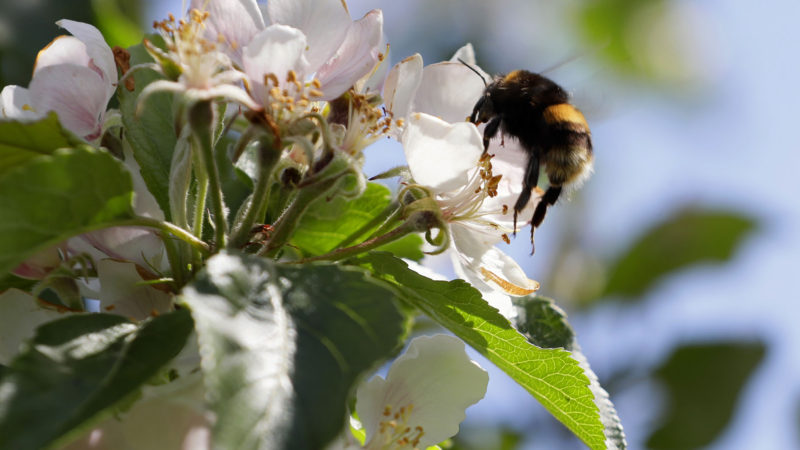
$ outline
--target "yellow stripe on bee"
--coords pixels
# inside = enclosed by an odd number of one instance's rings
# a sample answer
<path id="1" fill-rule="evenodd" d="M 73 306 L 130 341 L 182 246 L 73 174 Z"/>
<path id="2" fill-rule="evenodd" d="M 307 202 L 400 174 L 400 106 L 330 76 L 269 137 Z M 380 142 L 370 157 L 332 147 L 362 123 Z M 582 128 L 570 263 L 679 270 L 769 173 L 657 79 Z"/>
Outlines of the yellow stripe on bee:
<path id="1" fill-rule="evenodd" d="M 584 116 L 578 109 L 571 105 L 566 103 L 563 103 L 550 106 L 545 109 L 543 113 L 544 118 L 547 123 L 551 124 L 567 122 L 581 125 L 588 130 L 589 128 Z"/>
<path id="2" fill-rule="evenodd" d="M 522 74 L 523 70 L 514 70 L 506 75 L 503 79 L 503 82 L 509 82 L 513 81 L 518 78 Z"/>

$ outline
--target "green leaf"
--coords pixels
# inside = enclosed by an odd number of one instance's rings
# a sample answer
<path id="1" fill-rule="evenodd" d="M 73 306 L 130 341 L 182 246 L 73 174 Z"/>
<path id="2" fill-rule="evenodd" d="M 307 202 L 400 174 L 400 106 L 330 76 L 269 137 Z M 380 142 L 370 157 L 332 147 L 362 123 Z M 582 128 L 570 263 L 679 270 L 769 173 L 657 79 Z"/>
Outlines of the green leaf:
<path id="1" fill-rule="evenodd" d="M 42 155 L 50 155 L 59 148 L 72 147 L 86 143 L 84 141 L 61 126 L 55 113 L 51 112 L 45 118 L 34 121 L 21 121 L 0 119 L 0 176 L 12 169 L 28 162 L 32 159 Z"/>
<path id="2" fill-rule="evenodd" d="M 320 198 L 315 201 L 303 217 L 290 243 L 309 256 L 325 254 L 335 249 L 352 234 L 365 226 L 389 206 L 392 199 L 391 190 L 377 183 L 368 183 L 365 192 L 357 199 L 348 199 L 343 196 L 337 196 L 330 198 Z M 421 250 L 423 242 L 419 235 L 409 235 L 401 239 L 382 247 L 381 250 L 389 251 L 400 257 L 420 261 L 424 255 Z M 361 240 L 377 229 L 380 224 L 376 224 L 368 229 L 363 230 Z M 349 245 L 361 242 L 357 240 Z"/>
<path id="3" fill-rule="evenodd" d="M 171 93 L 161 92 L 150 95 L 142 105 L 139 104 L 139 95 L 148 84 L 162 78 L 159 74 L 149 69 L 141 69 L 134 73 L 135 89 L 132 93 L 123 87 L 118 90 L 122 119 L 126 132 L 125 136 L 132 147 L 135 158 L 140 167 L 142 177 L 167 219 L 171 221 L 171 215 L 169 199 L 170 168 L 177 139 L 173 114 L 173 97 Z M 129 48 L 132 65 L 152 62 L 152 59 L 141 44 Z M 152 35 L 153 42 L 157 44 L 162 40 Z"/>
<path id="4" fill-rule="evenodd" d="M 590 388 L 594 396 L 594 401 L 600 411 L 600 420 L 603 422 L 607 448 L 624 449 L 628 447 L 620 419 L 607 391 L 600 384 L 598 377 L 592 370 L 586 357 L 581 350 L 574 331 L 567 321 L 566 314 L 550 299 L 542 297 L 524 297 L 513 299 L 518 314 L 515 320 L 517 327 L 528 339 L 533 344 L 543 348 L 563 348 L 571 352 L 573 358 L 577 360 L 590 381 Z"/>
<path id="5" fill-rule="evenodd" d="M 605 448 L 603 428 L 589 385 L 590 381 L 577 361 L 570 357 L 570 353 L 562 349 L 543 349 L 530 344 L 527 339 L 511 326 L 508 320 L 482 298 L 479 292 L 463 280 L 448 281 L 435 281 L 425 277 L 410 269 L 405 262 L 388 254 L 375 252 L 361 258 L 358 262 L 370 265 L 375 275 L 393 284 L 400 297 L 420 310 L 462 339 L 508 374 L 531 394 L 552 414 L 565 425 L 591 448 Z"/>
<path id="6" fill-rule="evenodd" d="M 646 232 L 633 243 L 611 266 L 605 295 L 635 298 L 645 293 L 658 281 L 672 272 L 692 265 L 707 262 L 723 262 L 728 260 L 746 237 L 756 228 L 756 222 L 752 219 L 733 212 L 713 211 L 697 209 L 687 209 L 680 212 Z"/>
<path id="7" fill-rule="evenodd" d="M 206 386 L 212 409 L 218 415 L 213 434 L 216 447 L 242 449 L 273 448 L 314 449 L 321 448 L 345 428 L 346 421 L 346 404 L 355 383 L 362 375 L 397 349 L 404 334 L 404 318 L 392 300 L 392 292 L 372 281 L 362 271 L 331 265 L 283 266 L 266 259 L 253 256 L 222 253 L 210 259 L 207 266 L 185 290 L 183 295 L 195 318 Z"/>
<path id="8" fill-rule="evenodd" d="M 85 146 L 73 149 L 61 149 L 48 156 L 40 156 L 0 176 L 0 269 L 0 273 L 7 272 L 27 257 L 77 234 L 99 228 L 116 220 L 133 217 L 132 201 L 133 195 L 131 178 L 121 163 L 108 153 Z"/>
<path id="9" fill-rule="evenodd" d="M 678 348 L 655 373 L 655 377 L 663 383 L 667 391 L 665 397 L 668 401 L 667 409 L 658 422 L 660 426 L 649 437 L 646 447 L 656 449 L 693 448 L 707 447 L 722 432 L 731 418 L 741 390 L 765 355 L 766 349 L 762 342 L 727 342 L 723 343 L 690 345 Z"/>
<path id="10" fill-rule="evenodd" d="M 46 447 L 75 429 L 98 419 L 118 402 L 135 392 L 181 351 L 192 329 L 192 318 L 186 311 L 179 311 L 154 318 L 139 327 L 120 316 L 105 314 L 76 315 L 41 325 L 30 343 L 11 364 L 0 381 L 0 448 L 35 449 Z"/>

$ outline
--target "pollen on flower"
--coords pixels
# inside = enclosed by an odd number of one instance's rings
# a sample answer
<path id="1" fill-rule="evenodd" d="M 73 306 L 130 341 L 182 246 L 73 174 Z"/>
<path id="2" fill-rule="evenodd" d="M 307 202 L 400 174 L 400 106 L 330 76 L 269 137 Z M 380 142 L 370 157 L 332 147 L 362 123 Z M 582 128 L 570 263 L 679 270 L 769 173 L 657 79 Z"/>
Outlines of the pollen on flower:
<path id="1" fill-rule="evenodd" d="M 379 444 L 375 448 L 387 449 L 410 448 L 417 448 L 421 439 L 425 433 L 424 428 L 418 425 L 413 427 L 408 423 L 413 409 L 413 404 L 409 404 L 395 410 L 389 405 L 385 406 L 382 414 L 385 419 L 380 422 L 378 426 L 378 434 L 373 438 L 373 442 Z"/>

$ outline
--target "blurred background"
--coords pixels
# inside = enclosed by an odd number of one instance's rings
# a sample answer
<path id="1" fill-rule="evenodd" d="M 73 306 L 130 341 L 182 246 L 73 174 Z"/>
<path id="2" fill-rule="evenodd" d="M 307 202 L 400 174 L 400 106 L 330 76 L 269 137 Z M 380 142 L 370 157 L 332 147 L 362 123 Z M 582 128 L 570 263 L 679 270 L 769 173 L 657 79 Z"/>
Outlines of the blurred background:
<path id="1" fill-rule="evenodd" d="M 699 2 L 668 0 L 549 1 L 541 0 L 407 0 L 403 1 L 349 0 L 350 15 L 358 18 L 372 8 L 382 8 L 393 63 L 418 51 L 427 64 L 445 60 L 467 41 L 475 46 L 478 64 L 492 74 L 521 68 L 542 72 L 573 93 L 574 103 L 584 111 L 592 128 L 597 172 L 584 188 L 552 208 L 537 235 L 537 254 L 531 258 L 525 231 L 507 248 L 533 278 L 542 282 L 541 295 L 552 297 L 566 310 L 585 354 L 617 407 L 631 448 L 800 449 L 800 308 L 797 291 L 800 250 L 800 182 L 795 174 L 800 166 L 796 105 L 800 97 L 800 61 L 798 57 L 800 2 L 727 4 L 718 0 Z M 60 33 L 54 22 L 63 17 L 97 24 L 111 45 L 135 45 L 153 20 L 181 11 L 180 1 L 91 0 L 0 0 L 0 84 L 28 84 L 36 52 Z M 492 373 L 487 399 L 472 407 L 454 446 L 463 449 L 578 449 L 584 447 L 553 419 L 523 390 L 485 360 L 480 363 Z M 375 174 L 404 160 L 399 145 L 386 141 L 367 149 L 367 174 Z"/>

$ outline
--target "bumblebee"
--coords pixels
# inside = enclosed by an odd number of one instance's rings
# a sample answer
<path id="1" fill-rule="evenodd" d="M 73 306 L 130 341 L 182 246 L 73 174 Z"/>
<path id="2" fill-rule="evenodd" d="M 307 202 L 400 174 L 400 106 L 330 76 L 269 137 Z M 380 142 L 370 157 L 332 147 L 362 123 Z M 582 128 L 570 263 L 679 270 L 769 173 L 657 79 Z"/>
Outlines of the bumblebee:
<path id="1" fill-rule="evenodd" d="M 592 173 L 593 155 L 590 129 L 582 113 L 569 103 L 569 97 L 566 91 L 553 81 L 539 74 L 523 70 L 518 70 L 494 77 L 491 84 L 474 68 L 460 61 L 483 79 L 486 86 L 482 95 L 475 105 L 468 121 L 477 124 L 486 123 L 483 135 L 484 154 L 488 149 L 489 143 L 498 133 L 517 139 L 527 154 L 527 165 L 525 171 L 522 191 L 514 206 L 514 229 L 516 233 L 517 216 L 530 201 L 532 191 L 538 186 L 541 167 L 550 184 L 536 207 L 531 220 L 531 242 L 533 246 L 535 228 L 540 226 L 550 205 L 554 205 L 564 188 L 577 187 Z"/>

